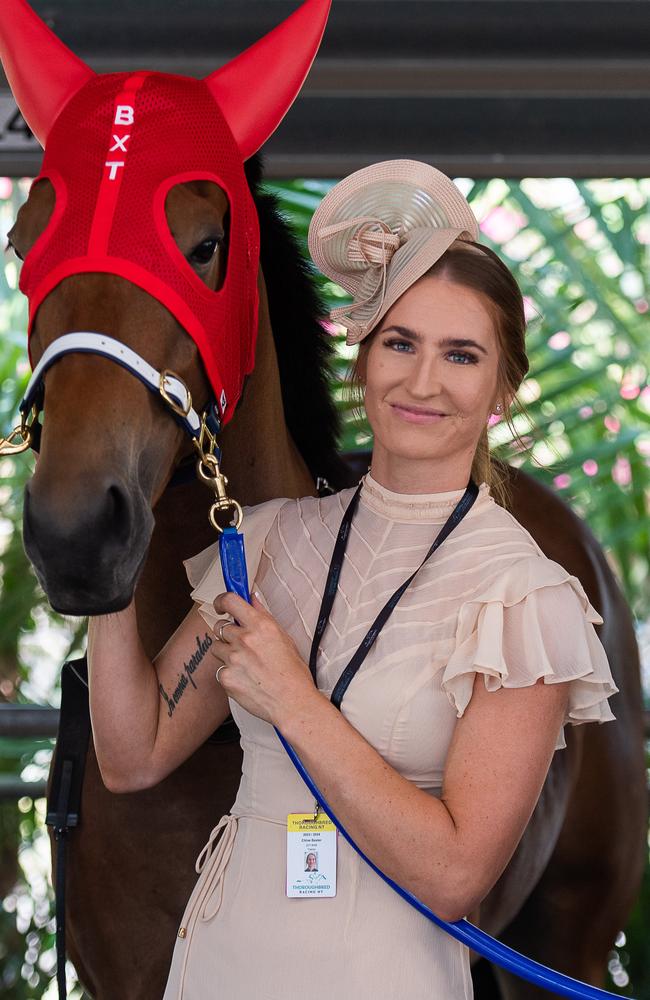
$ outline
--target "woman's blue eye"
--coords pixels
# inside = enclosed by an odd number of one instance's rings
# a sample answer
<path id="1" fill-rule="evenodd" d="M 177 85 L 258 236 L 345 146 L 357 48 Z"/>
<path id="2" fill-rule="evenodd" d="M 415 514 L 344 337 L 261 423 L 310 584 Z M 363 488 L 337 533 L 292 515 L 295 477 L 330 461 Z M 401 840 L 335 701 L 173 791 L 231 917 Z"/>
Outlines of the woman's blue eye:
<path id="1" fill-rule="evenodd" d="M 447 356 L 452 359 L 455 358 L 460 358 L 460 364 L 475 364 L 477 360 L 476 356 L 470 353 L 462 351 L 452 351 Z"/>
<path id="2" fill-rule="evenodd" d="M 411 349 L 412 345 L 408 341 L 396 339 L 390 339 L 385 342 L 385 346 L 389 348 L 394 348 L 401 353 L 406 353 L 401 349 Z"/>

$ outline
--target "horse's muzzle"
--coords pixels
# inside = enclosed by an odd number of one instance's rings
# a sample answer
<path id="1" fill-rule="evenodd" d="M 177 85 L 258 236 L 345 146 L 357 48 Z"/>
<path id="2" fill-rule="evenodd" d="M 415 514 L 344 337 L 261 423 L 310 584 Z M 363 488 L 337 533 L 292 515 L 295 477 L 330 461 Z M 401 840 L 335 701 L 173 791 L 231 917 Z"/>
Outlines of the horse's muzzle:
<path id="1" fill-rule="evenodd" d="M 61 613 L 81 616 L 111 613 L 124 609 L 130 602 L 146 556 L 154 524 L 151 508 L 139 491 L 131 492 L 122 483 L 95 484 L 95 489 L 76 492 L 74 488 L 53 491 L 50 484 L 39 483 L 38 472 L 26 488 L 24 510 L 24 543 L 26 552 L 53 609 Z"/>

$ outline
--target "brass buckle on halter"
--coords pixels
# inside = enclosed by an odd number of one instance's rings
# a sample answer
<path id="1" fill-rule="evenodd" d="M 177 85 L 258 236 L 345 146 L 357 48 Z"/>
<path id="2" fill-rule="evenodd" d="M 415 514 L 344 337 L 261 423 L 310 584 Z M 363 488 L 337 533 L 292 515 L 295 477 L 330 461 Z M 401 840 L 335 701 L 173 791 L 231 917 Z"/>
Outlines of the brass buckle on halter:
<path id="1" fill-rule="evenodd" d="M 33 435 L 32 431 L 32 427 L 38 416 L 38 408 L 34 405 L 28 414 L 23 413 L 21 417 L 21 424 L 13 429 L 8 437 L 4 438 L 0 438 L 0 455 L 4 456 L 17 455 L 26 451 L 31 447 Z M 18 439 L 20 443 L 13 443 Z"/>
<path id="2" fill-rule="evenodd" d="M 192 407 L 192 401 L 191 394 L 180 377 L 176 373 L 169 369 L 163 369 L 160 374 L 159 383 L 159 391 L 162 398 L 172 410 L 178 415 L 186 418 Z M 165 384 L 166 378 L 173 378 L 183 385 L 187 394 L 187 402 L 185 408 L 170 396 Z"/>

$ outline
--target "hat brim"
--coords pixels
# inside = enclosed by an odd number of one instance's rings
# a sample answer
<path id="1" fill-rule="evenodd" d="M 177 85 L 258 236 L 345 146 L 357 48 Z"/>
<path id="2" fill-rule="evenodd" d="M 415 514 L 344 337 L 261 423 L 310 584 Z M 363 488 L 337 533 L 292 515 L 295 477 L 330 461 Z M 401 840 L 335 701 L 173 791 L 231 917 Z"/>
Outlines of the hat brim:
<path id="1" fill-rule="evenodd" d="M 308 241 L 310 253 L 317 267 L 354 297 L 349 316 L 342 315 L 341 322 L 348 320 L 348 343 L 356 343 L 365 337 L 397 299 L 436 262 L 456 239 L 475 241 L 480 237 L 478 224 L 464 196 L 447 176 L 430 165 L 410 160 L 396 160 L 372 165 L 354 173 L 334 187 L 322 201 L 311 222 Z M 350 259 L 349 248 L 351 236 L 360 221 L 372 220 L 400 236 L 402 244 L 394 253 L 386 267 Z M 325 239 L 321 234 L 329 228 L 330 232 Z"/>

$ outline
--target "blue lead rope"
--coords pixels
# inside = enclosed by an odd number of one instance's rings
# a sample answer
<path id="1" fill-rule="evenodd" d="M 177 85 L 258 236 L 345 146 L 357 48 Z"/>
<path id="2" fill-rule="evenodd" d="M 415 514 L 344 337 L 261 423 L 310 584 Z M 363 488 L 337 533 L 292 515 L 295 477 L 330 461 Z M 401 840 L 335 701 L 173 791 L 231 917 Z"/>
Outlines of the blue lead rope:
<path id="1" fill-rule="evenodd" d="M 430 908 L 380 870 L 361 850 L 341 823 L 291 746 L 276 728 L 278 738 L 296 769 L 317 802 L 352 848 L 379 877 L 410 905 L 445 932 L 493 963 L 521 978 L 561 996 L 594 1000 L 621 996 L 579 981 L 549 968 L 522 955 L 484 932 L 465 919 L 450 923 L 438 918 Z M 223 575 L 227 590 L 234 592 L 250 603 L 250 597 L 245 558 L 243 535 L 233 527 L 228 527 L 220 534 L 219 547 Z"/>

